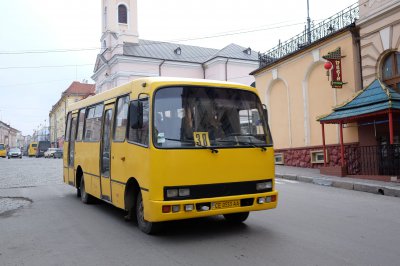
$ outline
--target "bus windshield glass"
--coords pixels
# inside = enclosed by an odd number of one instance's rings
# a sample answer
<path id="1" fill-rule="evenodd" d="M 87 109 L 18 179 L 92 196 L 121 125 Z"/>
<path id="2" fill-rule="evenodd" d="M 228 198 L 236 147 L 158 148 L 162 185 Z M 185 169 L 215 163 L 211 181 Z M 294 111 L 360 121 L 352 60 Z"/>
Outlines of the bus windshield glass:
<path id="1" fill-rule="evenodd" d="M 259 147 L 272 146 L 272 140 L 260 100 L 256 94 L 245 90 L 209 87 L 200 87 L 188 86 L 186 87 L 168 87 L 159 89 L 155 94 L 154 107 L 154 112 L 153 141 L 155 146 L 159 148 L 191 148 L 214 147 L 218 148 L 241 147 Z"/>

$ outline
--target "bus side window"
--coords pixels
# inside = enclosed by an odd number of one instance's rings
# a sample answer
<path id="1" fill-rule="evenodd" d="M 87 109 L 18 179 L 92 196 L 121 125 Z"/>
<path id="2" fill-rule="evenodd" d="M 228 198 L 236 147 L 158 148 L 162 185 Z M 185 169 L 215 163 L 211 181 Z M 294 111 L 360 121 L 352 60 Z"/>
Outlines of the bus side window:
<path id="1" fill-rule="evenodd" d="M 143 125 L 141 128 L 137 129 L 132 129 L 129 125 L 128 138 L 129 141 L 141 144 L 148 146 L 149 132 L 149 102 L 148 98 L 143 98 L 145 99 L 140 99 L 143 105 Z"/>
<path id="2" fill-rule="evenodd" d="M 66 127 L 65 127 L 66 129 L 64 137 L 66 142 L 70 141 L 69 140 L 70 132 L 71 116 L 73 114 L 69 113 L 66 121 Z"/>
<path id="3" fill-rule="evenodd" d="M 89 108 L 86 114 L 84 140 L 93 142 L 98 141 L 100 140 L 101 124 L 102 118 L 103 106 L 104 105 L 100 104 Z"/>
<path id="4" fill-rule="evenodd" d="M 78 128 L 76 140 L 81 142 L 83 134 L 83 130 L 85 118 L 85 110 L 87 109 L 81 109 L 79 113 L 78 120 Z"/>
<path id="5" fill-rule="evenodd" d="M 129 100 L 129 96 L 125 96 L 118 99 L 117 104 L 117 108 L 115 116 L 115 120 L 113 137 L 114 141 L 121 141 L 121 142 L 125 141 L 126 129 L 128 116 Z"/>

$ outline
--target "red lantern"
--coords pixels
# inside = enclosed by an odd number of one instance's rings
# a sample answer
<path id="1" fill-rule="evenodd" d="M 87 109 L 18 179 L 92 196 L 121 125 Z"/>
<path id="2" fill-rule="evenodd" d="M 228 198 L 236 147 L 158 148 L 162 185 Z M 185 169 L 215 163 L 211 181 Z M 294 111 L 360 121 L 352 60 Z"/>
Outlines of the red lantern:
<path id="1" fill-rule="evenodd" d="M 324 64 L 324 68 L 327 70 L 330 70 L 332 67 L 332 63 L 328 61 Z"/>
<path id="2" fill-rule="evenodd" d="M 326 61 L 328 62 L 325 62 L 324 67 L 326 70 L 326 74 L 328 77 L 328 81 L 329 79 L 329 71 L 332 67 L 333 66 L 331 62 L 330 61 Z"/>

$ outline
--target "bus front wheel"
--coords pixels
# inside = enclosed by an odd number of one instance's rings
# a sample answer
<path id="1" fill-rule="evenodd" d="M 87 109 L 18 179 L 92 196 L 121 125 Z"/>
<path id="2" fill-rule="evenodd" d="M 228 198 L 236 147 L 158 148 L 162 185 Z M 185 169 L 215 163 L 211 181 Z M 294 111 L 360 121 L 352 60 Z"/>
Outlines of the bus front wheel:
<path id="1" fill-rule="evenodd" d="M 248 217 L 249 216 L 249 212 L 244 212 L 240 213 L 236 213 L 228 214 L 224 214 L 224 218 L 229 222 L 234 223 L 241 223 L 245 221 Z"/>
<path id="2" fill-rule="evenodd" d="M 140 192 L 139 193 L 137 197 L 136 208 L 136 214 L 138 226 L 141 231 L 147 234 L 153 234 L 157 233 L 160 229 L 160 223 L 150 222 L 145 220 L 144 215 L 144 209 L 142 196 Z"/>

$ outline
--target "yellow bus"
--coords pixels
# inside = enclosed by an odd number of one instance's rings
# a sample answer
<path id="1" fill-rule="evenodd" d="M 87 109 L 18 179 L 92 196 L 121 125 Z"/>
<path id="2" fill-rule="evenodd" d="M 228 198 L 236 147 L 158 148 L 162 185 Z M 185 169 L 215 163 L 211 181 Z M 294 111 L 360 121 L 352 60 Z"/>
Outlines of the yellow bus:
<path id="1" fill-rule="evenodd" d="M 6 158 L 7 154 L 7 152 L 6 147 L 4 143 L 0 143 L 0 157 Z"/>
<path id="2" fill-rule="evenodd" d="M 218 215 L 224 215 L 225 219 L 231 222 L 242 222 L 247 219 L 249 212 L 276 208 L 278 193 L 275 189 L 274 172 L 274 153 L 265 110 L 254 88 L 233 83 L 189 79 L 157 77 L 159 78 L 142 78 L 75 103 L 68 110 L 64 145 L 63 172 L 64 182 L 77 188 L 77 195 L 85 203 L 90 203 L 95 197 L 127 211 L 126 219 L 136 219 L 140 230 L 149 234 L 156 233 L 160 228 L 161 222 L 175 220 Z"/>
<path id="3" fill-rule="evenodd" d="M 32 142 L 29 144 L 28 151 L 28 157 L 36 156 L 37 149 L 38 143 L 36 142 Z"/>

